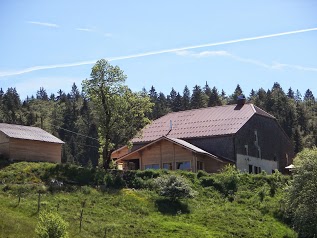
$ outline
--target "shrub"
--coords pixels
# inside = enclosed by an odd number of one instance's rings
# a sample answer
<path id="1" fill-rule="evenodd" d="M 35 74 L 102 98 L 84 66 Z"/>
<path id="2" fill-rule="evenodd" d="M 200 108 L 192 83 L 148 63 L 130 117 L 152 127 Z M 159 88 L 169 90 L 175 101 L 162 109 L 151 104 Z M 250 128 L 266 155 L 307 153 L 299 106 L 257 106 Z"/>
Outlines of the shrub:
<path id="1" fill-rule="evenodd" d="M 68 226 L 68 225 L 57 213 L 49 212 L 42 212 L 39 216 L 39 220 L 35 231 L 39 238 L 68 238 L 68 234 L 66 230 Z"/>
<path id="2" fill-rule="evenodd" d="M 203 177 L 201 177 L 200 180 L 201 185 L 204 187 L 214 186 L 215 182 L 215 179 L 213 177 L 205 176 Z"/>
<path id="3" fill-rule="evenodd" d="M 286 209 L 285 214 L 289 217 L 292 222 L 292 224 L 299 235 L 299 237 L 316 237 L 317 233 L 317 208 L 316 204 L 317 184 L 317 149 L 316 147 L 312 149 L 305 149 L 297 155 L 294 161 L 295 168 L 294 171 L 293 180 L 287 191 L 286 196 L 286 201 L 285 205 Z"/>
<path id="4" fill-rule="evenodd" d="M 159 195 L 169 198 L 172 201 L 176 201 L 182 198 L 191 198 L 195 196 L 196 192 L 192 189 L 188 183 L 185 178 L 179 176 L 173 175 L 164 175 L 166 176 L 159 177 L 155 179 L 155 185 L 158 190 Z"/>
<path id="5" fill-rule="evenodd" d="M 209 175 L 206 171 L 200 170 L 197 172 L 197 177 L 198 179 L 202 177 L 207 177 Z"/>
<path id="6" fill-rule="evenodd" d="M 229 195 L 233 195 L 238 190 L 239 178 L 239 173 L 236 169 L 235 166 L 228 165 L 222 170 L 220 174 L 217 174 L 217 179 L 220 186 L 219 188 L 215 187 L 217 189 L 225 195 L 227 196 Z"/>

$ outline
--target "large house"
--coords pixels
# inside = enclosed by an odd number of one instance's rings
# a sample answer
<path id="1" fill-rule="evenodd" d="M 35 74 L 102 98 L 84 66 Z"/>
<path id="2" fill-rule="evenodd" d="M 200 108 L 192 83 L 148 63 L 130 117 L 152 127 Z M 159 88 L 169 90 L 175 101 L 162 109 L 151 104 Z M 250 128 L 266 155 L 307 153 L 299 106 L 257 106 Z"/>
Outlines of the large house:
<path id="1" fill-rule="evenodd" d="M 49 133 L 45 131 L 40 128 L 28 126 L 24 126 L 11 124 L 0 123 L 0 156 L 8 159 L 14 161 L 40 161 L 61 163 L 61 152 L 62 146 L 64 142 Z"/>
<path id="2" fill-rule="evenodd" d="M 265 171 L 270 174 L 276 169 L 285 172 L 284 168 L 291 163 L 294 155 L 292 143 L 281 127 L 273 116 L 252 104 L 245 104 L 242 99 L 237 105 L 229 105 L 190 110 L 170 113 L 154 121 L 143 129 L 141 137 L 137 137 L 132 140 L 133 144 L 132 148 L 123 147 L 113 152 L 112 157 L 122 169 L 146 169 L 150 168 L 157 169 L 183 169 L 195 172 L 199 170 L 204 170 L 208 172 L 217 172 L 227 164 L 235 164 L 239 170 L 251 173 L 258 173 Z"/>

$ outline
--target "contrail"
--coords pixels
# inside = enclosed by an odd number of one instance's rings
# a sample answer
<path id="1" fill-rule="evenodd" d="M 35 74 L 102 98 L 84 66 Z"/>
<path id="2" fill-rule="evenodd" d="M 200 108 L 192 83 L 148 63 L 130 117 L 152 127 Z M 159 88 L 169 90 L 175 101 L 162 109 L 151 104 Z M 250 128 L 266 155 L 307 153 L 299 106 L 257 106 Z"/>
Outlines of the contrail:
<path id="1" fill-rule="evenodd" d="M 161 50 L 129 55 L 109 58 L 105 58 L 109 61 L 115 61 L 129 59 L 144 57 L 149 56 L 175 52 L 194 49 L 210 47 L 224 45 L 233 44 L 241 42 L 252 41 L 289 35 L 303 33 L 317 30 L 317 28 L 309 28 L 300 30 L 292 31 L 260 36 L 245 38 L 233 40 L 214 43 L 210 43 L 184 47 L 178 48 Z M 0 72 L 0 77 L 4 77 L 24 74 L 40 70 L 60 68 L 74 67 L 78 66 L 95 64 L 97 60 L 93 60 L 91 61 L 85 61 L 72 63 L 38 66 L 36 66 L 20 70 L 8 72 Z"/>

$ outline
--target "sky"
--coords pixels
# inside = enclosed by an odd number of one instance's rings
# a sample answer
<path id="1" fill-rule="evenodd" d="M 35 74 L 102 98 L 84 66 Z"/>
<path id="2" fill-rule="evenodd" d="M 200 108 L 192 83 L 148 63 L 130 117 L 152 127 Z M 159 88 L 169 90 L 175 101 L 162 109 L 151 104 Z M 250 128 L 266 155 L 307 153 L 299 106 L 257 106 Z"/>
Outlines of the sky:
<path id="1" fill-rule="evenodd" d="M 5 92 L 8 87 L 15 87 L 22 99 L 35 94 L 43 86 L 49 94 L 56 93 L 60 89 L 68 93 L 74 81 L 80 89 L 82 80 L 90 77 L 91 69 L 96 61 L 103 58 L 109 60 L 112 65 L 118 65 L 127 76 L 126 84 L 134 91 L 140 91 L 144 86 L 148 91 L 152 85 L 159 91 L 169 95 L 172 87 L 181 94 L 186 84 L 191 89 L 196 85 L 204 86 L 207 82 L 210 87 L 216 86 L 220 92 L 222 88 L 227 94 L 231 94 L 238 83 L 247 96 L 252 89 L 269 89 L 278 81 L 285 91 L 290 87 L 294 90 L 298 89 L 303 95 L 308 88 L 317 96 L 317 1 L 313 0 L 246 0 L 234 1 L 194 0 L 152 1 L 147 0 L 121 1 L 94 0 L 88 1 L 74 0 L 36 1 L 0 0 L 0 86 Z"/>

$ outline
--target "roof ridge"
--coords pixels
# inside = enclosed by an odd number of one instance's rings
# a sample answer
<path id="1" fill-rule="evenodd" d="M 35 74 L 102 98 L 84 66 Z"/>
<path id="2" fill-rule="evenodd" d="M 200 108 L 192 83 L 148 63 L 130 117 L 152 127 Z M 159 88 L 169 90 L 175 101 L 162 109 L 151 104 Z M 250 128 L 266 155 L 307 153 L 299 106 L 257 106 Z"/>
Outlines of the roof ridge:
<path id="1" fill-rule="evenodd" d="M 258 110 L 262 113 L 260 113 L 257 111 L 254 113 L 261 115 L 272 118 L 276 119 L 275 118 L 272 114 L 271 114 L 267 112 L 259 107 L 255 105 L 253 105 L 256 111 L 257 110 Z"/>

